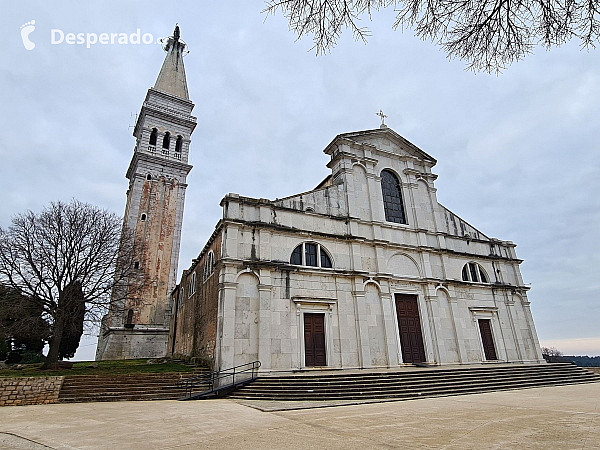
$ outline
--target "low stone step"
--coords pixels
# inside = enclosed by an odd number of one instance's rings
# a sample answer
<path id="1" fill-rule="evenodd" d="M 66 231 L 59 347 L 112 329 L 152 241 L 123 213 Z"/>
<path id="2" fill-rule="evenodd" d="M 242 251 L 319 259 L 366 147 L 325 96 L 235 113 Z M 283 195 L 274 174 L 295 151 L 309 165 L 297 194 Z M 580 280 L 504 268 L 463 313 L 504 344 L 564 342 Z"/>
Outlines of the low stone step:
<path id="1" fill-rule="evenodd" d="M 596 381 L 596 378 L 580 378 L 549 377 L 527 380 L 520 380 L 516 381 L 504 380 L 493 381 L 489 380 L 481 383 L 444 383 L 425 385 L 413 385 L 409 384 L 397 386 L 384 386 L 377 384 L 363 384 L 352 386 L 339 386 L 333 385 L 326 388 L 317 388 L 313 386 L 291 389 L 277 391 L 270 389 L 255 388 L 251 386 L 240 388 L 235 393 L 242 393 L 246 391 L 269 394 L 290 393 L 305 393 L 307 392 L 319 394 L 324 393 L 340 393 L 358 391 L 364 392 L 373 391 L 391 392 L 395 391 L 404 390 L 408 391 L 412 390 L 441 389 L 450 389 L 464 387 L 480 386 L 482 387 L 500 385 L 511 385 L 528 384 L 548 382 L 555 382 L 570 381 L 574 382 L 583 381 Z"/>
<path id="2" fill-rule="evenodd" d="M 405 399 L 422 398 L 438 396 L 447 396 L 494 391 L 520 389 L 549 386 L 573 384 L 581 384 L 581 381 L 562 381 L 559 382 L 525 383 L 517 384 L 497 385 L 485 387 L 481 386 L 463 387 L 450 390 L 448 389 L 437 389 L 391 392 L 373 392 L 355 393 L 349 392 L 343 395 L 329 395 L 325 394 L 313 395 L 291 395 L 269 396 L 268 394 L 262 395 L 246 395 L 239 393 L 233 394 L 229 396 L 236 399 L 261 400 L 302 401 L 343 400 L 387 399 Z"/>
<path id="3" fill-rule="evenodd" d="M 568 365 L 555 368 L 549 368 L 546 365 L 532 366 L 501 367 L 497 369 L 492 368 L 480 369 L 453 369 L 449 370 L 435 369 L 423 369 L 419 371 L 393 372 L 372 373 L 334 374 L 329 374 L 325 375 L 321 374 L 315 375 L 307 374 L 275 376 L 260 376 L 257 380 L 276 380 L 282 382 L 294 381 L 299 382 L 304 382 L 308 380 L 315 380 L 326 381 L 334 379 L 337 380 L 354 380 L 358 378 L 372 379 L 380 379 L 392 377 L 397 378 L 399 377 L 412 378 L 419 376 L 431 379 L 442 377 L 455 376 L 459 377 L 466 376 L 481 376 L 487 373 L 495 375 L 499 375 L 507 373 L 532 373 L 555 372 L 559 370 L 569 373 L 573 370 L 584 370 L 581 368 Z"/>
<path id="4" fill-rule="evenodd" d="M 478 381 L 488 379 L 518 379 L 531 377 L 548 376 L 593 376 L 588 373 L 582 372 L 560 373 L 562 372 L 547 372 L 537 373 L 533 373 L 525 373 L 503 374 L 487 374 L 483 376 L 442 377 L 430 378 L 426 376 L 414 377 L 397 377 L 373 378 L 357 377 L 354 379 L 330 379 L 326 380 L 314 379 L 298 380 L 282 381 L 259 377 L 253 382 L 252 386 L 263 386 L 271 388 L 300 386 L 301 387 L 309 384 L 315 386 L 325 386 L 333 384 L 344 385 L 344 384 L 371 383 L 375 380 L 381 384 L 390 383 L 388 384 L 407 383 L 416 383 L 447 382 L 454 380 L 465 382 L 471 380 Z"/>
<path id="5" fill-rule="evenodd" d="M 546 365 L 513 366 L 441 369 L 408 370 L 392 372 L 388 371 L 352 374 L 304 374 L 296 376 L 263 376 L 231 393 L 229 397 L 239 399 L 294 400 L 324 400 L 406 398 L 416 398 L 426 396 L 457 395 L 464 393 L 485 392 L 497 390 L 518 389 L 554 385 L 595 382 L 600 381 L 599 377 L 583 369 L 570 364 L 548 364 Z"/>
<path id="6" fill-rule="evenodd" d="M 64 381 L 59 396 L 59 402 L 119 401 L 124 400 L 144 400 L 177 399 L 185 395 L 185 390 L 179 383 L 190 375 L 189 373 L 184 374 L 178 373 L 165 373 L 163 374 L 142 374 L 106 375 L 72 376 L 67 376 Z"/>

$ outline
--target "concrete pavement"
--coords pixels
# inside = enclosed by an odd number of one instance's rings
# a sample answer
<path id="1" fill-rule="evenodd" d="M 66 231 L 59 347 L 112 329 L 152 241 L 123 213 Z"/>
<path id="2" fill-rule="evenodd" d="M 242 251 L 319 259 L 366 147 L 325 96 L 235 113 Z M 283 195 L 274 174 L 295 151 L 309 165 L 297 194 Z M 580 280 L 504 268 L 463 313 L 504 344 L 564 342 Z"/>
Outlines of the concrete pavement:
<path id="1" fill-rule="evenodd" d="M 600 449 L 600 383 L 595 383 L 427 399 L 311 409 L 264 412 L 229 400 L 128 402 L 43 405 L 0 408 L 0 449 L 226 449 L 378 449 L 382 448 L 429 449 Z"/>

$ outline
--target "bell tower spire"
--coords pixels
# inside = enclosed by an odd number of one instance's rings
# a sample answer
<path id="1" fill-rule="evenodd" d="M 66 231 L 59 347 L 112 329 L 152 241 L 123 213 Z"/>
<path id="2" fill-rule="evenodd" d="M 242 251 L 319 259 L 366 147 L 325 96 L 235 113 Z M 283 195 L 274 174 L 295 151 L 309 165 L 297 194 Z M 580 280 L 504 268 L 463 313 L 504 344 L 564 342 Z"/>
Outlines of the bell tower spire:
<path id="1" fill-rule="evenodd" d="M 187 51 L 187 45 L 180 38 L 180 30 L 178 25 L 176 25 L 173 35 L 167 38 L 167 42 L 163 47 L 167 53 L 154 87 L 155 89 L 175 96 L 187 100 L 189 99 L 183 57 Z"/>
<path id="2" fill-rule="evenodd" d="M 156 358 L 166 356 L 171 306 L 170 294 L 176 283 L 187 176 L 192 168 L 188 163 L 191 136 L 196 125 L 196 118 L 190 114 L 195 106 L 189 99 L 183 59 L 187 45 L 181 40 L 179 27 L 176 25 L 173 35 L 167 38 L 164 48 L 166 55 L 154 87 L 150 88 L 142 105 L 133 133 L 136 140 L 134 151 L 126 176 L 129 181 L 125 211 L 124 226 L 133 232 L 137 246 L 142 251 L 135 265 L 146 282 L 143 288 L 120 287 L 118 293 L 114 292 L 110 310 L 102 321 L 97 350 L 96 359 Z M 122 295 L 123 289 L 127 289 L 126 298 Z"/>

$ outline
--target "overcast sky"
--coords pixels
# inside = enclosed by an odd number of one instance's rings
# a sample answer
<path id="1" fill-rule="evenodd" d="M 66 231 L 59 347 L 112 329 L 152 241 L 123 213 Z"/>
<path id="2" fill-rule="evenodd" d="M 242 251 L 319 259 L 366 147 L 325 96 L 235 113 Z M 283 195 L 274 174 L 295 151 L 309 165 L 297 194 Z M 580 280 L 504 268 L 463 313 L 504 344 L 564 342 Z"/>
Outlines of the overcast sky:
<path id="1" fill-rule="evenodd" d="M 98 2 L 46 1 L 11 2 L 0 17 L 0 124 L 0 227 L 9 226 L 12 215 L 29 209 L 38 210 L 52 201 L 77 198 L 123 215 L 127 185 L 125 175 L 135 143 L 131 128 L 149 87 L 153 86 L 165 55 L 159 44 L 51 44 L 51 29 L 69 33 L 150 33 L 154 40 L 171 34 L 177 21 L 190 52 L 185 61 L 189 91 L 199 123 L 192 137 L 190 163 L 195 166 L 188 178 L 179 273 L 198 255 L 221 215 L 219 200 L 228 192 L 273 199 L 313 189 L 329 172 L 322 149 L 339 133 L 376 128 L 380 122 L 375 113 L 383 109 L 390 127 L 438 160 L 436 188 L 439 202 L 491 237 L 515 241 L 525 283 L 532 283 L 529 298 L 541 344 L 554 346 L 568 354 L 600 355 L 600 124 L 600 50 L 581 51 L 575 41 L 549 52 L 540 48 L 498 76 L 466 72 L 462 61 L 449 61 L 438 47 L 414 37 L 411 32 L 393 32 L 393 11 L 378 13 L 368 25 L 374 33 L 367 45 L 353 41 L 347 32 L 329 55 L 315 57 L 310 39 L 295 40 L 282 16 L 264 17 L 262 0 L 215 2 L 114 1 Z M 36 48 L 26 51 L 21 38 L 21 26 L 35 19 L 35 29 L 29 36 Z M 93 359 L 95 340 L 87 338 L 78 352 L 78 359 Z"/>

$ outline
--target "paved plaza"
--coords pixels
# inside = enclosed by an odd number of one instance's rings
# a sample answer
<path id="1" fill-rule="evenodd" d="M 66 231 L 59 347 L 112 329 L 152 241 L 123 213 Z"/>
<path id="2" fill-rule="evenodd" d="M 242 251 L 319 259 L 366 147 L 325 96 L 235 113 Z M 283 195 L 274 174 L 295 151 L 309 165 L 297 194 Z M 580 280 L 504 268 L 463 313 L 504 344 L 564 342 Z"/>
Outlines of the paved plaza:
<path id="1" fill-rule="evenodd" d="M 600 383 L 529 389 L 460 396 L 345 406 L 269 411 L 269 404 L 261 410 L 229 400 L 129 402 L 44 405 L 0 408 L 0 449 L 230 449 L 484 449 L 600 449 Z M 287 402 L 282 408 L 294 406 Z"/>

